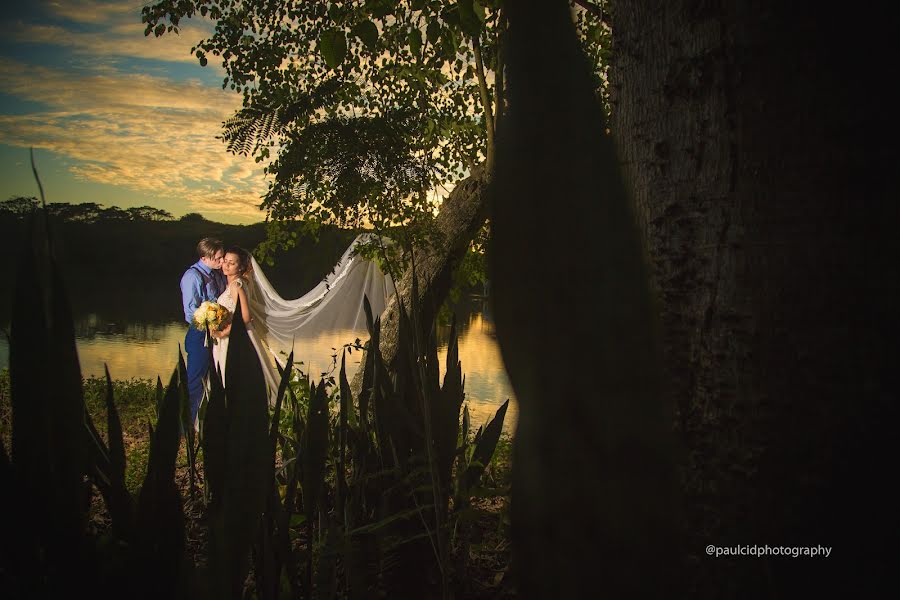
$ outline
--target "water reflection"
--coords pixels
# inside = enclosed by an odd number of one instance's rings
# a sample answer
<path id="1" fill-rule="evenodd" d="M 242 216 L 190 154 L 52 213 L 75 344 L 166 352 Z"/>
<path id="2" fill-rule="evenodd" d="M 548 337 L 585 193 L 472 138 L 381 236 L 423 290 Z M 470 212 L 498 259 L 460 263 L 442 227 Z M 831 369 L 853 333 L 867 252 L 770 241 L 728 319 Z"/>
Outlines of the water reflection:
<path id="1" fill-rule="evenodd" d="M 487 319 L 484 312 L 474 312 L 476 307 L 472 307 L 471 311 L 458 312 L 459 336 L 459 355 L 465 379 L 465 392 L 473 425 L 477 427 L 492 418 L 497 409 L 506 399 L 513 399 L 507 411 L 504 430 L 513 431 L 517 416 L 517 406 L 514 400 L 511 386 L 506 374 L 495 335 L 493 322 Z M 440 373 L 442 379 L 446 370 L 446 358 L 450 325 L 438 328 Z"/>
<path id="2" fill-rule="evenodd" d="M 166 384 L 177 362 L 178 350 L 183 345 L 187 324 L 176 321 L 153 322 L 149 320 L 126 322 L 93 313 L 76 317 L 75 328 L 77 348 L 83 376 L 103 377 L 105 363 L 114 379 L 142 378 L 155 379 L 159 375 Z M 465 379 L 465 392 L 474 428 L 488 421 L 507 398 L 513 399 L 508 410 L 504 429 L 511 432 L 516 422 L 517 408 L 502 362 L 487 304 L 479 299 L 468 299 L 454 306 L 459 330 L 459 353 Z M 315 375 L 332 370 L 334 353 L 340 366 L 340 347 L 358 337 L 366 338 L 364 332 L 334 331 L 311 338 L 297 339 L 295 360 L 304 362 L 304 370 Z M 450 326 L 446 324 L 438 327 L 437 336 L 441 378 L 444 374 Z M 348 378 L 352 378 L 359 366 L 362 353 L 354 352 L 347 356 Z M 0 335 L 0 368 L 9 366 L 9 349 L 7 340 Z"/>

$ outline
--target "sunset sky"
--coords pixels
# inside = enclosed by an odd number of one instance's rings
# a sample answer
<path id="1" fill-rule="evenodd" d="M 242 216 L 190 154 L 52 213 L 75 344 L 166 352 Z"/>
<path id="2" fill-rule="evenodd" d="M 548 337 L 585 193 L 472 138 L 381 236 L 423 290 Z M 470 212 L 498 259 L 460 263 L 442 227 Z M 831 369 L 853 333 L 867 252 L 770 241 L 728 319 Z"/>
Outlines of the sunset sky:
<path id="1" fill-rule="evenodd" d="M 39 195 L 30 168 L 28 149 L 32 146 L 48 202 L 92 202 L 124 208 L 145 205 L 166 209 L 177 217 L 196 211 L 211 219 L 229 223 L 261 222 L 265 214 L 258 209 L 259 199 L 267 186 L 260 166 L 250 158 L 229 154 L 219 139 L 221 122 L 240 106 L 240 94 L 222 88 L 224 71 L 212 56 L 207 67 L 201 67 L 189 49 L 212 29 L 210 22 L 198 18 L 182 23 L 180 35 L 144 36 L 140 13 L 145 3 L 138 0 L 31 0 L 6 7 L 0 40 L 0 199 Z"/>

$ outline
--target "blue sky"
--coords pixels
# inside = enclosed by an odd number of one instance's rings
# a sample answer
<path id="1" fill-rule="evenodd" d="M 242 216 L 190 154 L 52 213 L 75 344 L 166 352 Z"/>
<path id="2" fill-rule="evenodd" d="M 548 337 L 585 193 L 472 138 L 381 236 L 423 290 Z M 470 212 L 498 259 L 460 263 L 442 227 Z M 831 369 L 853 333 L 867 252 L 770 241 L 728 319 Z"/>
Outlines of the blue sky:
<path id="1" fill-rule="evenodd" d="M 38 196 L 30 168 L 28 149 L 32 146 L 48 202 L 89 202 L 126 207 L 148 205 L 168 210 L 177 217 L 195 211 L 211 219 L 229 223 L 261 222 L 265 215 L 257 207 L 267 186 L 261 167 L 251 158 L 229 154 L 219 139 L 221 122 L 241 106 L 239 94 L 221 89 L 224 71 L 212 56 L 207 67 L 201 67 L 189 50 L 212 29 L 210 22 L 199 18 L 182 23 L 180 35 L 144 36 L 140 15 L 144 2 L 129 0 L 32 0 L 6 10 L 0 33 L 0 201 L 15 196 Z"/>

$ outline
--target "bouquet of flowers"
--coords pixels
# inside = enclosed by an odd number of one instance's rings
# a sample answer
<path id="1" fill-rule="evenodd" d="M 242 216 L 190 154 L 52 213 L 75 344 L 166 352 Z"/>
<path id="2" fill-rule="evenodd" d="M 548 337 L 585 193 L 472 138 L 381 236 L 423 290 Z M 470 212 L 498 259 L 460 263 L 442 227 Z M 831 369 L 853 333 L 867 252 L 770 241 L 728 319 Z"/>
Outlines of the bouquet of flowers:
<path id="1" fill-rule="evenodd" d="M 204 301 L 194 313 L 193 318 L 194 325 L 198 330 L 203 331 L 209 330 L 214 331 L 221 329 L 228 321 L 231 315 L 229 310 L 216 302 Z"/>

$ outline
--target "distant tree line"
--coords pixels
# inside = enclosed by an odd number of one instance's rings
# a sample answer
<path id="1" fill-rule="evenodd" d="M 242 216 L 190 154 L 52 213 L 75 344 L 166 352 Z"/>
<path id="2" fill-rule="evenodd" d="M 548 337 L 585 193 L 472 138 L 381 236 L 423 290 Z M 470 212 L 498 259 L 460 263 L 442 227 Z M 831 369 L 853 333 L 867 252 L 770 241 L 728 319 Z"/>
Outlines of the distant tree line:
<path id="1" fill-rule="evenodd" d="M 47 210 L 51 216 L 61 220 L 88 223 L 122 220 L 131 221 L 174 221 L 173 215 L 167 211 L 149 206 L 134 207 L 123 209 L 117 206 L 105 207 L 101 204 L 91 202 L 75 204 L 64 202 L 62 203 L 51 203 L 47 205 Z M 38 200 L 34 197 L 14 197 L 0 203 L 0 212 L 6 216 L 23 217 L 39 206 Z M 191 218 L 201 217 L 195 213 L 183 216 L 183 218 Z"/>
<path id="2" fill-rule="evenodd" d="M 55 249 L 76 315 L 94 313 L 131 319 L 164 320 L 180 318 L 179 280 L 185 269 L 197 260 L 196 245 L 202 237 L 217 237 L 227 245 L 237 245 L 252 251 L 266 239 L 266 222 L 247 225 L 230 225 L 207 220 L 199 213 L 190 213 L 177 220 L 167 211 L 147 206 L 125 209 L 113 206 L 108 208 L 96 203 L 52 203 L 47 205 L 55 241 Z M 284 297 L 298 297 L 316 285 L 330 270 L 354 237 L 356 232 L 328 226 L 320 228 L 316 238 L 301 235 L 302 222 L 297 222 L 295 247 L 276 253 L 274 265 L 265 266 L 266 275 Z M 12 260 L 20 253 L 28 213 L 40 205 L 36 199 L 19 197 L 0 202 L 0 251 Z M 10 296 L 5 290 L 0 296 L 0 324 L 8 319 Z"/>

